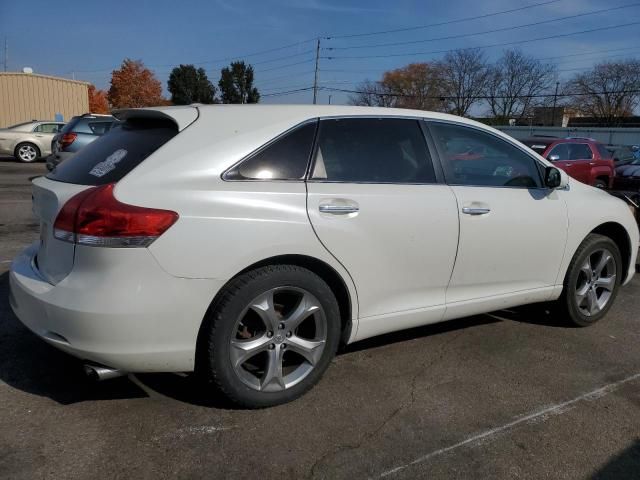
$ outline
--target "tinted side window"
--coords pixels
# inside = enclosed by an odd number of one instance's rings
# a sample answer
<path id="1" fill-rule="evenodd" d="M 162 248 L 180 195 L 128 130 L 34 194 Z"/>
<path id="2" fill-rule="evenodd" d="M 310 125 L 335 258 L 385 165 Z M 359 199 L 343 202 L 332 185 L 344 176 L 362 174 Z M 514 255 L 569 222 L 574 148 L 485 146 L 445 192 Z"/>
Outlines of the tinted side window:
<path id="1" fill-rule="evenodd" d="M 436 183 L 432 162 L 427 149 L 423 133 L 417 120 L 397 119 L 352 118 L 321 121 L 313 175 L 313 179 L 342 182 L 383 183 Z"/>
<path id="2" fill-rule="evenodd" d="M 552 149 L 547 156 L 548 159 L 551 159 L 552 156 L 558 157 L 553 159 L 553 161 L 564 161 L 569 159 L 569 148 L 568 144 L 564 143 L 565 144 L 559 144 L 552 148 Z"/>
<path id="3" fill-rule="evenodd" d="M 570 144 L 570 151 L 569 160 L 577 160 L 592 159 L 593 155 L 589 145 L 585 144 Z"/>
<path id="4" fill-rule="evenodd" d="M 312 122 L 300 126 L 276 139 L 225 173 L 224 180 L 300 180 L 304 178 L 311 153 L 317 122 Z"/>
<path id="5" fill-rule="evenodd" d="M 612 155 L 603 144 L 599 144 L 598 142 L 597 147 L 598 151 L 601 157 L 603 158 L 607 158 L 607 159 L 612 157 Z"/>
<path id="6" fill-rule="evenodd" d="M 462 185 L 535 188 L 541 186 L 540 174 L 535 160 L 517 147 L 495 136 L 470 127 L 434 122 L 429 124 L 439 148 L 447 182 L 453 185 Z"/>
<path id="7" fill-rule="evenodd" d="M 70 159 L 58 165 L 46 178 L 68 183 L 87 185 L 100 185 L 117 182 L 178 133 L 177 127 L 173 122 L 152 120 L 146 119 L 142 120 L 130 119 L 123 123 L 119 128 L 113 129 L 85 147 Z"/>

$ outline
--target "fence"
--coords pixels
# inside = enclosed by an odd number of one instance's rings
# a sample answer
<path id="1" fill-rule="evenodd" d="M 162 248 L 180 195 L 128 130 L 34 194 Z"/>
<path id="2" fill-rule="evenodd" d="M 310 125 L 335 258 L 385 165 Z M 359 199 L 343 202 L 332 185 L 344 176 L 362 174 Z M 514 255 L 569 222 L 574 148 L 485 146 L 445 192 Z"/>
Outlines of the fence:
<path id="1" fill-rule="evenodd" d="M 595 139 L 605 144 L 614 145 L 640 145 L 640 128 L 617 128 L 595 127 L 565 127 L 513 126 L 497 126 L 496 128 L 517 139 L 527 138 L 536 135 L 540 135 L 560 137 L 586 137 Z"/>

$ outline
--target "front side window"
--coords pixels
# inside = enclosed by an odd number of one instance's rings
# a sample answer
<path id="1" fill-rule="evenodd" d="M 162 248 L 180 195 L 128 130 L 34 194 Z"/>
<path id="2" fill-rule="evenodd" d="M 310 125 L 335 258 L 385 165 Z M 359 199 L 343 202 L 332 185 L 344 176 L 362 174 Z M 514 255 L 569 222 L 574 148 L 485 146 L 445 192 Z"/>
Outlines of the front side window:
<path id="1" fill-rule="evenodd" d="M 418 120 L 387 118 L 345 118 L 321 120 L 312 179 L 321 181 L 363 183 L 436 183 L 432 161 L 428 152 L 423 134 Z"/>
<path id="2" fill-rule="evenodd" d="M 570 155 L 569 148 L 569 144 L 563 143 L 564 144 L 559 144 L 552 148 L 550 152 L 548 153 L 547 158 L 552 161 L 564 161 L 569 160 Z"/>
<path id="3" fill-rule="evenodd" d="M 438 122 L 430 122 L 430 128 L 439 149 L 447 183 L 454 185 L 536 188 L 541 186 L 541 179 L 537 164 L 535 160 L 517 147 L 498 137 L 475 128 Z"/>
<path id="4" fill-rule="evenodd" d="M 300 180 L 304 178 L 311 153 L 317 122 L 309 122 L 292 130 L 277 138 L 237 165 L 233 167 L 224 174 L 224 180 Z"/>

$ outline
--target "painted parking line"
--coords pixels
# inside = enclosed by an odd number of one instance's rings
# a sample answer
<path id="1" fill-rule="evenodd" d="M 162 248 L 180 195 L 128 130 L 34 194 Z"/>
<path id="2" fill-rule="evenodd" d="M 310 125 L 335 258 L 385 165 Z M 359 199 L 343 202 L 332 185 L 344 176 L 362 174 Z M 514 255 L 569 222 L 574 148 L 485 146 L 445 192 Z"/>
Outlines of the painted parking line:
<path id="1" fill-rule="evenodd" d="M 564 413 L 572 406 L 577 403 L 584 401 L 592 401 L 607 395 L 616 390 L 624 384 L 640 379 L 640 373 L 636 373 L 619 381 L 608 384 L 564 402 L 549 406 L 526 415 L 504 425 L 494 428 L 485 431 L 467 438 L 457 443 L 428 453 L 406 464 L 398 466 L 380 474 L 375 478 L 381 478 L 391 476 L 408 468 L 427 461 L 433 458 L 465 446 L 471 446 L 498 434 L 509 430 L 521 424 L 538 420 L 544 421 L 546 416 L 557 415 Z"/>

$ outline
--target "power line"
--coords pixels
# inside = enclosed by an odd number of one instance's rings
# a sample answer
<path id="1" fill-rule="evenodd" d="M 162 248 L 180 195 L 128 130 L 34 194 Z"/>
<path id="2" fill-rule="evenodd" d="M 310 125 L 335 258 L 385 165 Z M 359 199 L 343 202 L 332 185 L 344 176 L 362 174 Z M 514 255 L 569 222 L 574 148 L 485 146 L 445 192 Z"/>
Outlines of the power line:
<path id="1" fill-rule="evenodd" d="M 392 33 L 403 32 L 448 25 L 486 18 L 515 12 L 547 5 L 559 2 L 560 0 L 550 0 L 544 2 L 506 10 L 480 15 L 458 19 L 416 26 L 380 31 L 352 34 L 334 35 L 325 37 L 327 40 L 332 39 L 349 38 L 387 34 Z"/>
<path id="2" fill-rule="evenodd" d="M 346 38 L 375 35 L 405 31 L 408 31 L 458 23 L 479 19 L 489 18 L 494 16 L 506 14 L 538 7 L 555 3 L 563 0 L 549 0 L 544 2 L 521 7 L 504 10 L 476 16 L 424 25 L 396 29 L 392 30 L 354 34 L 350 34 L 326 36 L 324 38 L 329 39 Z M 182 64 L 202 65 L 230 61 L 237 59 L 257 56 L 287 49 L 317 41 L 318 36 L 291 43 L 268 49 L 252 52 L 246 54 L 232 55 L 215 59 L 181 63 L 145 65 L 150 68 L 156 68 L 173 67 Z M 115 67 L 104 68 L 91 70 L 73 70 L 77 73 L 99 73 L 112 71 Z"/>
<path id="3" fill-rule="evenodd" d="M 477 32 L 460 34 L 426 39 L 407 41 L 386 43 L 368 44 L 352 46 L 338 47 L 327 47 L 323 50 L 343 50 L 362 49 L 386 47 L 406 45 L 417 44 L 446 40 L 456 39 L 488 34 L 515 30 L 535 26 L 589 16 L 607 12 L 640 6 L 640 2 L 635 3 L 578 14 L 513 26 L 499 28 Z"/>
<path id="4" fill-rule="evenodd" d="M 286 91 L 280 92 L 270 93 L 263 95 L 260 96 L 263 97 L 274 97 L 287 95 L 300 92 L 313 90 L 313 86 L 309 87 L 297 89 Z"/>
<path id="5" fill-rule="evenodd" d="M 525 40 L 506 42 L 487 45 L 476 47 L 481 49 L 486 48 L 492 48 L 501 46 L 516 45 L 551 39 L 568 37 L 570 36 L 612 29 L 613 28 L 623 28 L 640 24 L 640 20 L 628 23 L 596 28 L 563 34 L 559 34 Z M 331 60 L 348 59 L 362 59 L 383 58 L 400 57 L 422 55 L 427 55 L 447 53 L 458 49 L 445 49 L 442 50 L 402 53 L 389 54 L 371 55 L 339 56 L 327 56 L 322 58 Z"/>
<path id="6" fill-rule="evenodd" d="M 262 69 L 253 73 L 261 73 L 280 69 L 289 67 L 308 63 L 313 62 L 313 58 L 310 58 L 305 60 L 288 64 L 272 67 L 266 69 Z"/>
<path id="7" fill-rule="evenodd" d="M 416 95 L 382 92 L 368 92 L 360 90 L 356 90 L 332 87 L 320 87 L 321 90 L 336 91 L 345 93 L 366 94 L 377 96 L 399 97 L 406 98 L 417 98 L 437 100 L 452 100 L 459 97 L 450 95 L 432 96 Z M 639 94 L 640 90 L 636 89 L 630 90 L 609 91 L 595 92 L 579 92 L 558 94 L 558 97 L 585 96 L 593 95 L 632 94 Z M 504 99 L 516 98 L 543 98 L 554 97 L 553 93 L 549 94 L 542 94 L 502 96 L 501 95 L 491 96 L 475 96 L 472 98 L 479 100 Z"/>
<path id="8" fill-rule="evenodd" d="M 538 58 L 538 60 L 551 60 L 560 58 L 564 58 L 577 56 L 581 56 L 602 53 L 608 53 L 627 50 L 631 50 L 638 49 L 637 45 L 632 47 L 628 47 L 613 49 L 601 50 L 584 52 L 572 54 L 568 54 L 550 57 Z"/>

